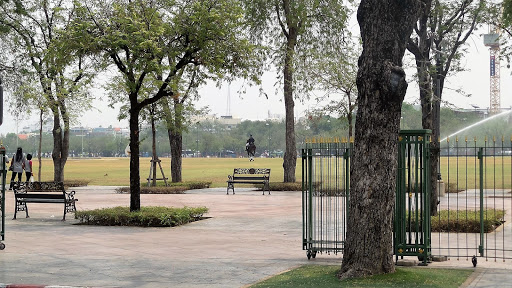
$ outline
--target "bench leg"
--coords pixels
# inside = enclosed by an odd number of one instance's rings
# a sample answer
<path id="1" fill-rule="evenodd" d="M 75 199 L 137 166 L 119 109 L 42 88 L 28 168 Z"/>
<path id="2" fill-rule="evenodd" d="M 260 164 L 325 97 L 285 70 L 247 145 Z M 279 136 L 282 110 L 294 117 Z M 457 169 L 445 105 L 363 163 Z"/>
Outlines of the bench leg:
<path id="1" fill-rule="evenodd" d="M 234 190 L 234 186 L 233 183 L 229 183 L 228 181 L 227 191 L 227 195 L 229 195 L 229 190 L 231 189 L 233 193 L 232 192 L 233 196 L 235 194 Z"/>
<path id="2" fill-rule="evenodd" d="M 266 189 L 268 191 L 268 195 L 272 194 L 270 192 L 269 182 L 265 182 L 264 184 L 263 191 L 263 196 Z"/>

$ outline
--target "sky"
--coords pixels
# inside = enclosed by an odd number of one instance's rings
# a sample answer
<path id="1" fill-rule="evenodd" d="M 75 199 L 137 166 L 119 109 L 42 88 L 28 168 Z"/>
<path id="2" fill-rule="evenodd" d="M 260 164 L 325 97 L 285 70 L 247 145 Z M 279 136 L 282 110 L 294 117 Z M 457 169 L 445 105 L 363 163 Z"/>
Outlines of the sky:
<path id="1" fill-rule="evenodd" d="M 276 115 L 284 115 L 285 111 L 282 92 L 277 92 L 274 85 L 276 81 L 276 71 L 268 71 L 263 75 L 262 82 L 263 87 L 268 97 L 260 96 L 259 87 L 245 87 L 246 93 L 241 96 L 237 91 L 241 90 L 242 82 L 235 82 L 229 85 L 226 83 L 219 88 L 213 83 L 200 88 L 200 98 L 198 102 L 198 107 L 209 106 L 211 114 L 219 116 L 228 115 L 245 120 L 266 120 L 269 114 Z M 478 34 L 468 39 L 469 51 L 463 61 L 464 68 L 468 71 L 461 72 L 447 79 L 443 93 L 443 100 L 447 101 L 459 108 L 473 109 L 473 105 L 483 108 L 488 108 L 490 100 L 489 49 L 483 45 L 483 36 Z M 96 90 L 95 95 L 98 99 L 93 102 L 94 110 L 84 111 L 75 126 L 96 127 L 105 127 L 109 126 L 127 128 L 128 124 L 127 120 L 117 121 L 118 109 L 110 109 L 101 90 Z M 501 107 L 512 107 L 512 69 L 506 67 L 507 63 L 501 60 L 500 94 L 501 102 Z M 37 123 L 37 115 L 26 117 L 17 124 L 5 107 L 3 113 L 3 123 L 0 127 L 0 134 L 19 131 L 26 125 Z M 414 69 L 406 69 L 407 78 L 410 82 L 405 99 L 407 103 L 419 104 L 419 93 L 413 77 Z M 314 99 L 301 101 L 297 100 L 295 104 L 295 117 L 301 117 L 307 111 L 318 106 Z M 455 91 L 460 88 L 472 95 L 468 98 Z M 412 63 L 411 55 L 406 51 L 405 63 Z M 9 95 L 4 90 L 4 103 Z M 228 97 L 230 101 L 230 109 L 228 110 Z"/>

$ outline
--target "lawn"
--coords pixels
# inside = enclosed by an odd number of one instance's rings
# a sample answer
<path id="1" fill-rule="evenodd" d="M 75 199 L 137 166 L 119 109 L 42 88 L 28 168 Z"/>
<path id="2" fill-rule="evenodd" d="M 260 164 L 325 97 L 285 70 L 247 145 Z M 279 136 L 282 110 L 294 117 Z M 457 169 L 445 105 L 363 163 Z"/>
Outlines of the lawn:
<path id="1" fill-rule="evenodd" d="M 479 161 L 476 156 L 470 156 L 466 157 L 460 156 L 459 158 L 453 157 L 441 157 L 441 171 L 443 182 L 452 184 L 458 190 L 477 189 L 479 186 L 480 176 L 478 166 L 479 168 Z M 485 161 L 483 162 L 484 180 L 484 187 L 489 187 L 498 189 L 511 188 L 512 186 L 511 180 L 512 178 L 512 157 L 508 156 L 504 157 L 498 156 L 496 157 L 485 157 Z"/>
<path id="2" fill-rule="evenodd" d="M 419 287 L 426 287 L 455 288 L 461 286 L 473 271 L 472 270 L 452 269 L 439 269 L 424 267 L 405 267 L 397 268 L 395 273 L 390 274 L 378 275 L 370 277 L 352 279 L 340 281 L 336 276 L 341 266 L 306 265 L 268 279 L 251 286 L 251 288 L 261 288 L 314 287 L 322 288 L 335 287 L 402 287 L 406 288 Z"/>
<path id="3" fill-rule="evenodd" d="M 183 181 L 211 181 L 213 187 L 222 187 L 226 185 L 227 175 L 232 173 L 234 168 L 271 168 L 271 182 L 283 182 L 282 158 L 256 158 L 254 162 L 249 162 L 247 158 L 183 158 Z M 65 173 L 65 180 L 76 180 L 89 181 L 89 185 L 129 186 L 129 158 L 123 157 L 121 158 L 70 158 L 66 164 Z M 471 158 L 441 157 L 441 173 L 445 183 L 452 183 L 461 190 L 478 188 L 479 175 L 477 167 L 478 162 Z M 485 157 L 485 179 L 484 183 L 485 187 L 510 188 L 512 179 L 512 157 Z M 51 159 L 43 159 L 42 170 L 42 181 L 49 181 L 53 179 L 53 164 Z M 150 166 L 150 158 L 140 158 L 140 167 L 141 183 L 147 182 Z M 170 158 L 161 158 L 161 164 L 166 177 L 170 177 Z M 301 158 L 297 159 L 296 177 L 297 181 L 301 181 Z M 33 162 L 36 177 L 37 175 L 38 163 L 36 158 Z"/>
<path id="4" fill-rule="evenodd" d="M 271 182 L 283 182 L 283 177 L 282 158 L 256 158 L 254 162 L 249 162 L 247 158 L 183 158 L 183 169 L 182 173 L 184 181 L 208 181 L 212 182 L 212 187 L 226 187 L 227 175 L 233 173 L 233 168 L 271 168 Z M 70 158 L 65 167 L 65 180 L 76 180 L 89 181 L 89 185 L 129 186 L 129 158 L 125 157 L 119 158 Z M 43 159 L 42 166 L 42 181 L 49 181 L 53 180 L 53 163 L 51 159 Z M 140 169 L 141 183 L 146 183 L 150 167 L 150 158 L 140 158 Z M 161 158 L 161 165 L 166 177 L 170 178 L 170 158 Z M 300 159 L 298 159 L 296 173 L 297 181 L 301 181 L 301 166 Z M 34 173 L 37 180 L 38 163 L 37 158 L 33 162 Z M 157 178 L 161 177 L 159 169 Z"/>

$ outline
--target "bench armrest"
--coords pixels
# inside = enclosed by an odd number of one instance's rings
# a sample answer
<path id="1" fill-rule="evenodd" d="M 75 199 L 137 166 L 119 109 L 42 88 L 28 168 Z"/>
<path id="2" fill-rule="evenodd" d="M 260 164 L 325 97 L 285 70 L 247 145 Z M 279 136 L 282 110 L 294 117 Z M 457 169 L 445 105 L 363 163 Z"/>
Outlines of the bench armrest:
<path id="1" fill-rule="evenodd" d="M 71 202 L 72 201 L 78 201 L 78 199 L 75 199 L 74 196 L 76 192 L 77 191 L 72 190 L 74 191 L 68 192 L 64 192 L 66 196 L 66 200 Z"/>

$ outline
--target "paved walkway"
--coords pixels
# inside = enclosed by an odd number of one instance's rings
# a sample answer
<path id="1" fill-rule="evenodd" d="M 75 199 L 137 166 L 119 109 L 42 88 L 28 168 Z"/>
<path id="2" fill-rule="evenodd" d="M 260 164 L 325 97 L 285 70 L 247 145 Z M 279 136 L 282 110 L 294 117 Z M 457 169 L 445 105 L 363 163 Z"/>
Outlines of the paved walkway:
<path id="1" fill-rule="evenodd" d="M 11 190 L 6 193 L 6 249 L 0 252 L 0 288 L 10 284 L 25 284 L 114 287 L 243 287 L 271 276 L 304 264 L 322 264 L 341 265 L 341 255 L 318 255 L 315 259 L 307 260 L 306 253 L 302 249 L 302 221 L 300 192 L 274 192 L 263 197 L 259 191 L 238 190 L 236 195 L 225 195 L 225 188 L 193 190 L 181 195 L 141 195 L 141 205 L 190 206 L 206 206 L 210 208 L 209 219 L 174 228 L 150 228 L 78 226 L 72 216 L 65 222 L 60 221 L 62 214 L 59 205 L 29 204 L 31 218 L 24 218 L 22 213 L 17 220 L 12 220 L 14 201 Z M 488 262 L 479 258 L 480 262 L 465 287 L 508 287 L 512 281 L 512 264 Z M 79 210 L 129 204 L 129 194 L 116 194 L 113 187 L 76 187 L 78 201 Z M 427 267 L 457 267 L 473 269 L 470 261 L 453 259 L 446 262 L 432 264 Z"/>

